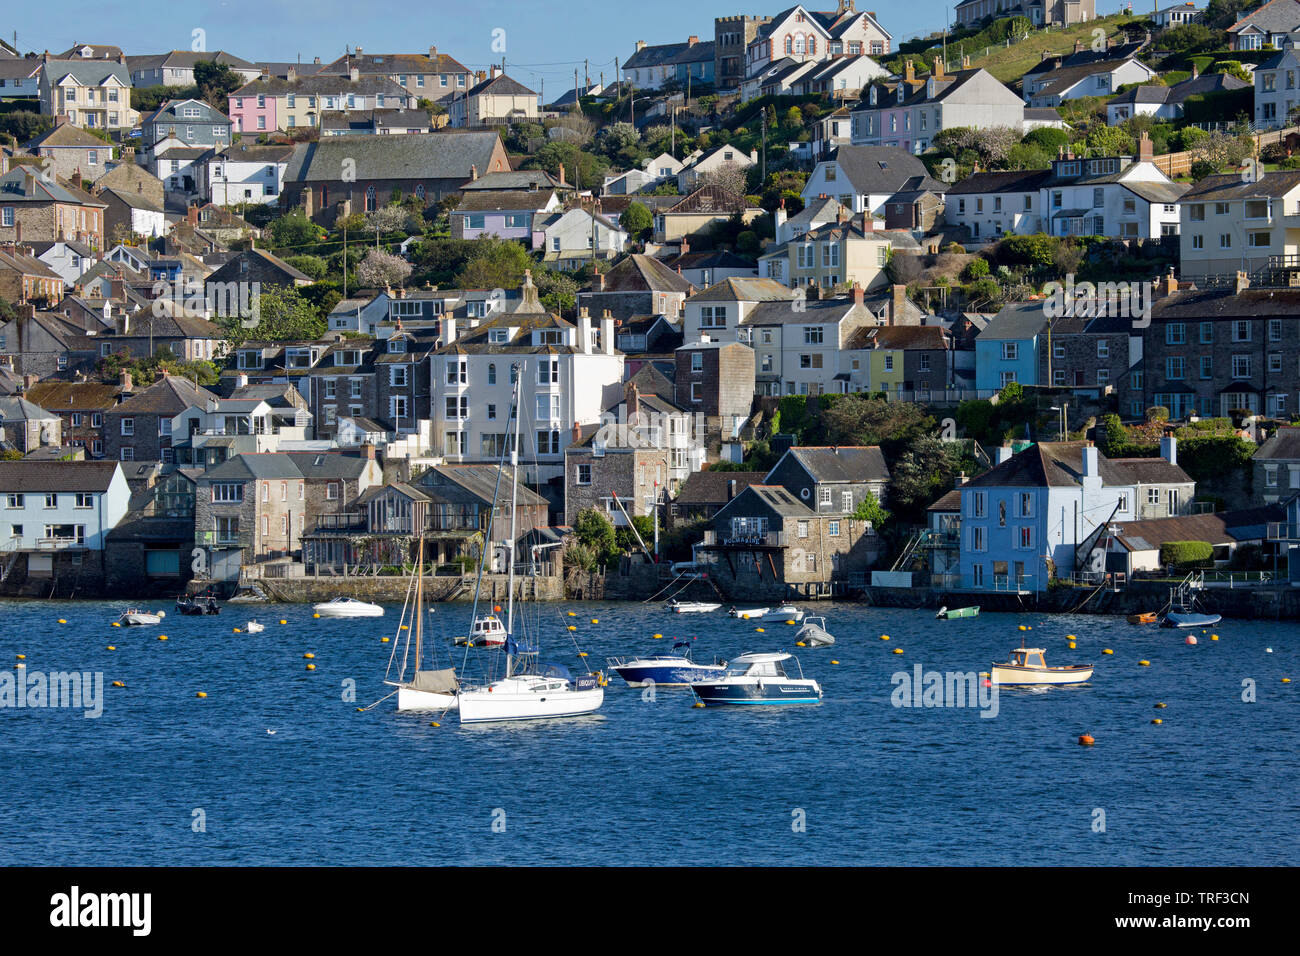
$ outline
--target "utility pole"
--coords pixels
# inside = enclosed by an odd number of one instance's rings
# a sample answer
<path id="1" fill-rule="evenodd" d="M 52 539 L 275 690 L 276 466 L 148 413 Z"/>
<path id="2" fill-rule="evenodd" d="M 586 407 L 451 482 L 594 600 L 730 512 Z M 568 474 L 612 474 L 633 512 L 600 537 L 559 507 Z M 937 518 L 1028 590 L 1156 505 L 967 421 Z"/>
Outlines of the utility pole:
<path id="1" fill-rule="evenodd" d="M 578 71 L 575 66 L 574 75 L 574 97 L 573 112 L 577 113 L 579 106 L 580 94 L 578 80 Z"/>
<path id="2" fill-rule="evenodd" d="M 766 109 L 762 109 L 762 159 L 760 189 L 766 182 L 766 142 L 767 128 Z"/>
<path id="3" fill-rule="evenodd" d="M 343 227 L 343 256 L 342 260 L 343 282 L 343 297 L 347 299 L 347 226 L 345 217 Z"/>

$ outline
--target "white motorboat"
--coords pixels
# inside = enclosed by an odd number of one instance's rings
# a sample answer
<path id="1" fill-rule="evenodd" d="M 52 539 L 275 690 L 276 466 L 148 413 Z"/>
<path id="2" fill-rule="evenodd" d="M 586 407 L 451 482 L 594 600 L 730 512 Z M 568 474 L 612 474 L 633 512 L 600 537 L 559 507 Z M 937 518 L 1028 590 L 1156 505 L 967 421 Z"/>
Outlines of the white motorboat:
<path id="1" fill-rule="evenodd" d="M 1045 663 L 1043 648 L 1020 648 L 1012 649 L 1008 662 L 1001 664 L 993 664 L 991 672 L 991 681 L 994 685 L 1017 686 L 1061 685 L 1082 683 L 1091 679 L 1095 668 L 1091 665 L 1076 665 L 1056 667 L 1048 667 Z"/>
<path id="2" fill-rule="evenodd" d="M 783 620 L 789 623 L 801 623 L 805 617 L 804 611 L 791 604 L 784 604 L 770 611 L 769 616 L 774 619 L 779 620 Z"/>
<path id="3" fill-rule="evenodd" d="M 506 639 L 506 629 L 500 618 L 493 614 L 481 617 L 476 617 L 473 622 L 469 636 L 457 638 L 455 642 L 458 646 L 499 646 L 504 644 Z"/>
<path id="4" fill-rule="evenodd" d="M 265 630 L 265 626 L 255 621 L 247 621 L 245 628 L 246 633 L 260 633 Z"/>
<path id="5" fill-rule="evenodd" d="M 799 662 L 788 653 L 747 653 L 730 660 L 723 678 L 693 684 L 692 689 L 700 701 L 707 705 L 770 705 L 816 703 L 821 700 L 822 692 L 817 681 L 804 677 Z M 786 670 L 785 661 L 794 661 L 798 671 L 798 677 L 791 676 Z"/>
<path id="6" fill-rule="evenodd" d="M 821 616 L 806 618 L 803 625 L 796 634 L 796 641 L 810 647 L 820 647 L 829 646 L 835 644 L 835 639 L 825 628 L 825 618 Z"/>
<path id="7" fill-rule="evenodd" d="M 118 622 L 121 626 L 147 626 L 160 624 L 165 615 L 165 611 L 149 612 L 132 608 L 123 612 Z"/>
<path id="8" fill-rule="evenodd" d="M 716 611 L 721 607 L 721 603 L 697 602 L 684 602 L 673 600 L 669 605 L 670 609 L 675 613 L 706 613 Z"/>
<path id="9" fill-rule="evenodd" d="M 422 536 L 418 543 L 416 566 L 412 575 L 397 632 L 398 639 L 405 635 L 401 666 L 395 678 L 390 679 L 396 660 L 399 640 L 394 642 L 384 683 L 396 688 L 397 701 L 396 708 L 399 712 L 420 711 L 445 711 L 458 706 L 457 692 L 460 686 L 453 668 L 427 668 L 424 657 L 423 634 L 424 627 L 423 596 L 424 541 Z M 408 654 L 414 649 L 412 678 L 406 679 L 406 665 Z"/>
<path id="10" fill-rule="evenodd" d="M 342 596 L 334 598 L 330 601 L 313 605 L 313 612 L 320 617 L 344 618 L 365 617 L 378 617 L 383 616 L 384 610 L 381 606 L 349 597 Z"/>
<path id="11" fill-rule="evenodd" d="M 766 608 L 739 609 L 732 607 L 728 613 L 730 617 L 744 620 L 757 619 L 762 618 L 769 613 L 770 609 Z"/>

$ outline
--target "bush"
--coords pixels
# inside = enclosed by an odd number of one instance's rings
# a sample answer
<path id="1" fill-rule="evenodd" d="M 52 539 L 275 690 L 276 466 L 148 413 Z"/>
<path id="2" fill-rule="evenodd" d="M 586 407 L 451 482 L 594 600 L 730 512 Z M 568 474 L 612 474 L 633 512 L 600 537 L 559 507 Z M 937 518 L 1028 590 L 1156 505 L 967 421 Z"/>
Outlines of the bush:
<path id="1" fill-rule="evenodd" d="M 965 267 L 961 275 L 963 281 L 971 282 L 989 275 L 989 268 L 988 261 L 981 257 L 971 260 Z"/>
<path id="2" fill-rule="evenodd" d="M 1160 561 L 1166 566 L 1171 565 L 1179 569 L 1193 569 L 1212 566 L 1213 546 L 1207 541 L 1170 541 L 1160 546 Z"/>

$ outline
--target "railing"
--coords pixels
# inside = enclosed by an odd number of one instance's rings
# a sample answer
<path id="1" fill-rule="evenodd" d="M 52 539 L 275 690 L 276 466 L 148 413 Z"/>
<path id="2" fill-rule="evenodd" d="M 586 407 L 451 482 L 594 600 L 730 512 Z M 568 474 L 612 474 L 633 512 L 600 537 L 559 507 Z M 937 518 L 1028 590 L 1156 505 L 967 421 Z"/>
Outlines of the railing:
<path id="1" fill-rule="evenodd" d="M 702 544 L 706 546 L 721 547 L 785 547 L 787 543 L 787 536 L 785 532 L 776 532 L 772 531 L 749 534 L 724 534 L 720 539 L 715 529 L 706 529 Z"/>
<path id="2" fill-rule="evenodd" d="M 1264 571 L 1216 571 L 1205 573 L 1203 581 L 1203 587 L 1225 587 L 1229 589 L 1270 585 L 1275 582 L 1275 576 L 1272 572 Z"/>
<path id="3" fill-rule="evenodd" d="M 36 550 L 66 550 L 80 548 L 85 548 L 84 539 L 80 539 L 75 536 L 69 537 L 44 537 L 36 539 Z"/>
<path id="4" fill-rule="evenodd" d="M 1300 541 L 1300 525 L 1286 522 L 1269 522 L 1267 526 L 1267 540 L 1274 541 Z"/>
<path id="5" fill-rule="evenodd" d="M 314 527 L 316 531 L 348 531 L 365 530 L 367 523 L 367 516 L 363 514 L 343 513 L 332 513 L 314 515 Z"/>

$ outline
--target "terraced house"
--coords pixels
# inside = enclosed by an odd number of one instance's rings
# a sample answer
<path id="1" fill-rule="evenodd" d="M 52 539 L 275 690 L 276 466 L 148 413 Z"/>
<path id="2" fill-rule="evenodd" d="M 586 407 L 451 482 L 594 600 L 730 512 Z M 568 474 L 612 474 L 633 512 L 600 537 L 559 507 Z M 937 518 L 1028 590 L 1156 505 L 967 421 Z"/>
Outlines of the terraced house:
<path id="1" fill-rule="evenodd" d="M 24 165 L 18 165 L 0 177 L 0 241 L 33 242 L 68 240 L 84 243 L 93 250 L 104 249 L 105 231 L 104 216 L 106 205 L 70 183 L 59 182 L 55 177 L 45 178 Z"/>
<path id="2" fill-rule="evenodd" d="M 356 71 L 343 75 L 320 73 L 303 76 L 290 69 L 287 78 L 271 77 L 266 73 L 230 94 L 228 112 L 235 132 L 289 131 L 301 127 L 320 127 L 322 112 L 368 112 L 377 109 L 407 109 L 415 106 L 415 98 L 402 87 L 384 75 L 361 75 Z"/>
<path id="3" fill-rule="evenodd" d="M 427 53 L 367 54 L 358 46 L 351 52 L 318 69 L 320 73 L 348 76 L 355 70 L 359 76 L 378 76 L 386 78 L 406 90 L 416 100 L 427 99 L 437 103 L 444 103 L 458 92 L 467 90 L 473 83 L 473 73 L 465 66 L 447 54 L 439 52 L 436 46 L 430 46 Z"/>
<path id="4" fill-rule="evenodd" d="M 1210 276 L 1234 276 L 1238 270 L 1252 275 L 1264 270 L 1294 268 L 1300 255 L 1300 171 L 1268 172 L 1254 182 L 1243 181 L 1242 176 L 1232 174 L 1208 177 L 1193 185 L 1181 198 L 1180 249 L 1180 276 L 1195 280 Z"/>

